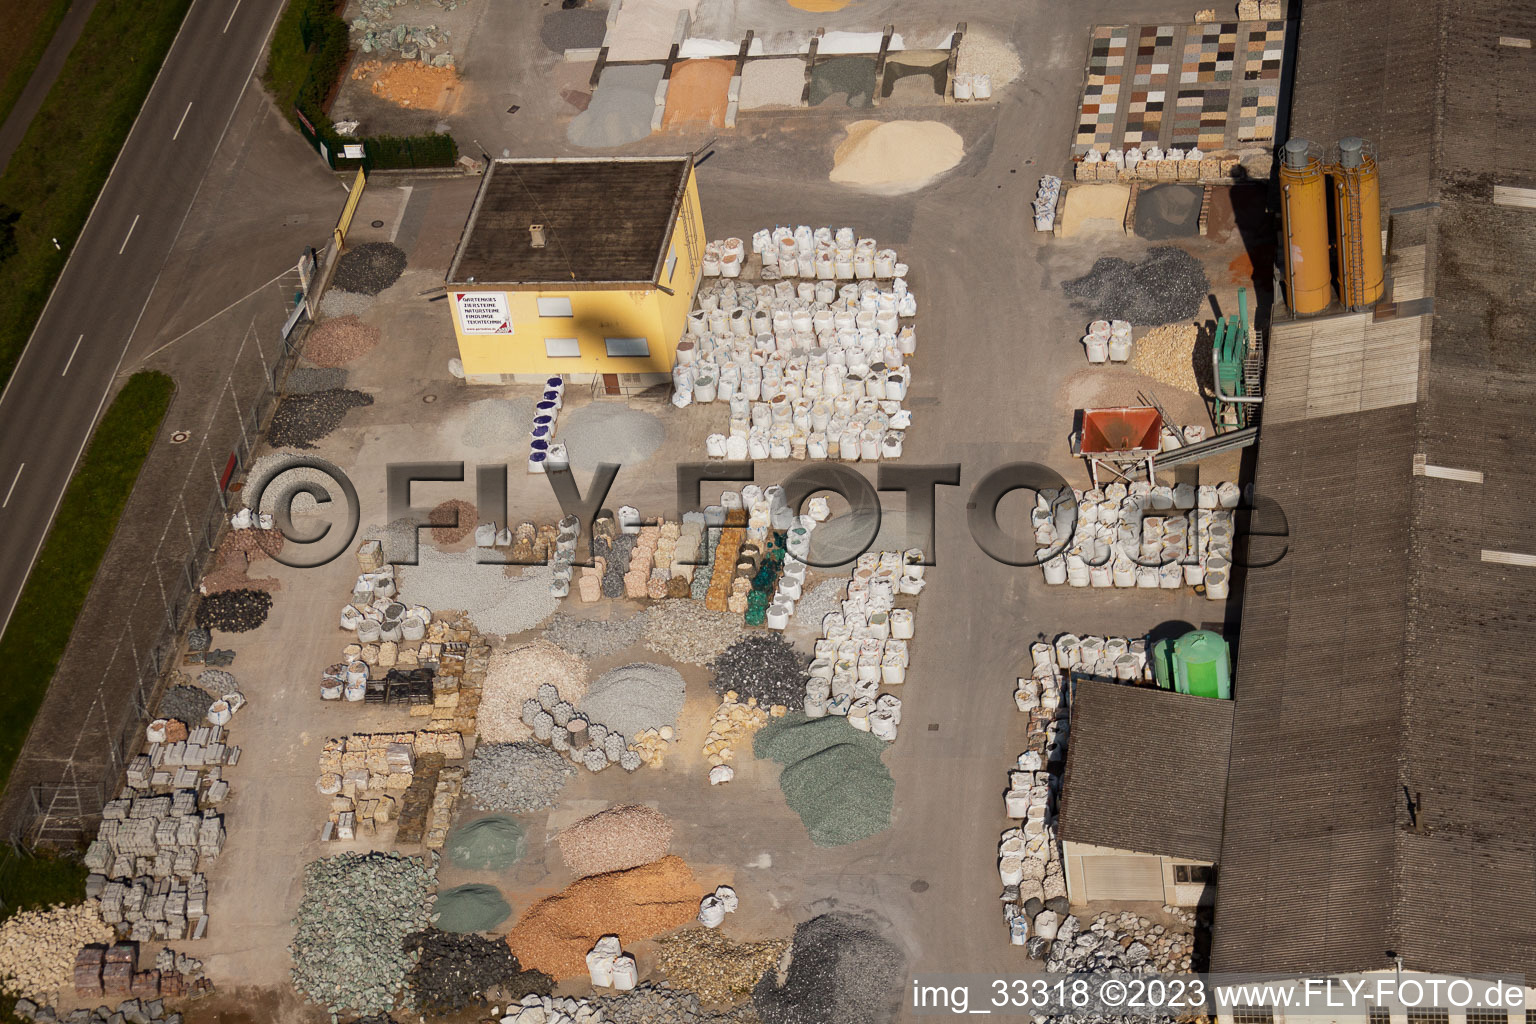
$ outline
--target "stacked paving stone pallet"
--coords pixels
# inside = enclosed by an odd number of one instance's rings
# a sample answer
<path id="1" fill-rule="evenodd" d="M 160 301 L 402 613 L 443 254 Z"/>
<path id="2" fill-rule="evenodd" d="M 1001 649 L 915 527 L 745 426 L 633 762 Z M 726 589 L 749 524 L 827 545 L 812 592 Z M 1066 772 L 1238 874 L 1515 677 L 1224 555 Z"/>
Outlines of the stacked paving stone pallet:
<path id="1" fill-rule="evenodd" d="M 473 737 L 491 649 L 466 618 L 438 619 L 424 606 L 408 607 L 396 597 L 394 566 L 382 563 L 382 546 L 375 540 L 360 545 L 357 555 L 362 572 L 354 586 L 353 601 L 341 611 L 340 627 L 356 634 L 356 641 L 342 648 L 343 661 L 323 670 L 320 686 L 321 699 L 407 705 L 412 717 L 430 718 L 429 731 L 451 730 Z"/>
<path id="2" fill-rule="evenodd" d="M 841 610 L 828 613 L 822 624 L 823 636 L 816 641 L 806 684 L 805 712 L 808 717 L 845 716 L 851 726 L 890 742 L 896 739 L 901 718 L 901 699 L 880 689 L 904 684 L 910 657 L 909 644 L 915 633 L 915 610 L 895 607 L 898 596 L 916 597 L 925 585 L 923 552 L 914 549 L 904 552 L 867 552 L 859 556 L 848 582 Z"/>
<path id="3" fill-rule="evenodd" d="M 464 736 L 449 728 L 416 732 L 361 734 L 327 741 L 320 755 L 318 791 L 330 800 L 329 818 L 321 839 L 346 841 L 375 838 L 380 827 L 395 821 L 397 844 L 423 843 L 428 849 L 441 849 L 457 807 L 465 771 L 462 765 L 448 766 L 444 762 L 465 760 Z"/>
<path id="4" fill-rule="evenodd" d="M 1116 481 L 1102 488 L 1068 494 L 1042 491 L 1030 516 L 1046 584 L 1078 587 L 1176 590 L 1185 585 L 1199 589 L 1211 600 L 1224 600 L 1229 593 L 1235 510 L 1242 496 L 1238 484 L 1155 486 L 1141 480 L 1128 485 Z"/>
<path id="5" fill-rule="evenodd" d="M 180 1021 L 180 1014 L 166 1015 L 160 998 L 197 997 L 211 991 L 211 983 L 201 975 L 202 961 L 179 954 L 168 948 L 161 948 L 152 967 L 139 971 L 139 944 L 131 941 L 110 945 L 94 944 L 81 948 L 72 967 L 75 996 L 82 1000 L 133 996 L 114 1011 L 103 1005 L 95 1011 L 75 1010 L 64 1020 L 69 1021 L 112 1021 L 117 1024 L 127 1021 Z M 28 1019 L 42 1021 L 50 1019 L 51 1008 L 37 1008 L 27 1014 L 19 1003 L 16 1012 Z"/>
<path id="6" fill-rule="evenodd" d="M 720 401 L 730 404 L 729 431 L 706 438 L 708 456 L 736 460 L 834 459 L 871 461 L 900 457 L 912 414 L 901 405 L 910 387 L 911 369 L 903 363 L 915 350 L 916 299 L 905 281 L 906 268 L 893 249 L 878 249 L 875 239 L 856 239 L 852 228 L 803 227 L 757 231 L 751 244 L 758 261 L 758 283 L 739 280 L 747 262 L 744 242 L 735 238 L 707 243 L 703 263 L 705 281 L 677 352 L 673 403 L 679 406 Z"/>
<path id="7" fill-rule="evenodd" d="M 1009 773 L 1009 788 L 1005 796 L 1006 816 L 1023 824 L 1004 831 L 999 844 L 999 872 L 1004 888 L 1005 917 L 1013 944 L 1027 945 L 1031 925 L 1043 920 L 1048 927 L 1067 911 L 1067 903 L 1063 864 L 1054 821 L 1068 737 L 1068 704 L 1062 684 L 1062 670 L 1050 659 L 1041 657 L 1040 647 L 1052 652 L 1050 645 L 1037 644 L 1031 649 L 1036 663 L 1030 678 L 1019 678 L 1015 698 L 1018 709 L 1028 716 L 1026 747 Z"/>
<path id="8" fill-rule="evenodd" d="M 229 744 L 224 725 L 205 724 L 189 730 L 181 722 L 157 720 L 148 727 L 149 748 L 129 761 L 123 791 L 103 807 L 98 834 L 85 853 L 87 898 L 99 899 L 103 921 L 136 941 L 163 938 L 202 937 L 206 930 L 208 887 L 203 871 L 221 853 L 225 839 L 224 819 L 217 809 L 229 796 L 229 784 L 223 777 L 224 767 L 238 764 L 240 748 Z M 216 702 L 209 714 L 228 720 L 229 700 Z"/>
<path id="9" fill-rule="evenodd" d="M 632 749 L 629 739 L 599 722 L 592 721 L 569 702 L 561 699 L 558 688 L 552 684 L 546 683 L 540 686 L 536 697 L 525 701 L 521 719 L 533 732 L 534 738 L 566 756 L 574 763 L 596 773 L 616 763 L 627 772 L 638 770 L 647 760 L 638 750 Z"/>

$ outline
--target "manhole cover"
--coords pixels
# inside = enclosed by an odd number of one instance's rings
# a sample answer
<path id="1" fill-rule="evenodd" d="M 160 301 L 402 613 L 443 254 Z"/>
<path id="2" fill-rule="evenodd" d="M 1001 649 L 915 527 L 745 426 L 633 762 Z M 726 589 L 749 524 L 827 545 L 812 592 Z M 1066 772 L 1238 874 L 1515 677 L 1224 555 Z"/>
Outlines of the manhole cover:
<path id="1" fill-rule="evenodd" d="M 382 219 L 378 220 L 371 221 L 371 226 L 374 228 L 382 228 L 385 223 Z"/>
<path id="2" fill-rule="evenodd" d="M 190 439 L 191 435 L 189 431 L 181 430 L 176 430 L 170 436 L 170 442 L 174 444 L 180 444 L 185 443 Z"/>
<path id="3" fill-rule="evenodd" d="M 938 723 L 930 723 L 927 727 L 928 731 L 938 732 L 940 727 Z"/>
<path id="4" fill-rule="evenodd" d="M 437 400 L 437 396 L 432 394 L 428 394 L 423 397 L 423 402 L 426 404 L 432 404 Z"/>
<path id="5" fill-rule="evenodd" d="M 910 888 L 913 893 L 921 893 L 925 892 L 930 888 L 930 884 L 926 880 L 918 879 L 911 883 Z"/>

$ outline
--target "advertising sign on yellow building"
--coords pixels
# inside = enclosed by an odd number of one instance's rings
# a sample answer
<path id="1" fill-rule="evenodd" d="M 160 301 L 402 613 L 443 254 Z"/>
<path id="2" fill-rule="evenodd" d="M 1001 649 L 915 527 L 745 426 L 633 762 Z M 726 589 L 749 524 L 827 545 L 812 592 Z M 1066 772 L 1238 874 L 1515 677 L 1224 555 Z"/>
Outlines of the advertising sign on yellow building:
<path id="1" fill-rule="evenodd" d="M 692 157 L 504 159 L 493 161 L 485 174 L 446 280 L 455 332 L 466 376 L 471 378 L 564 375 L 670 373 L 700 275 L 704 233 Z"/>

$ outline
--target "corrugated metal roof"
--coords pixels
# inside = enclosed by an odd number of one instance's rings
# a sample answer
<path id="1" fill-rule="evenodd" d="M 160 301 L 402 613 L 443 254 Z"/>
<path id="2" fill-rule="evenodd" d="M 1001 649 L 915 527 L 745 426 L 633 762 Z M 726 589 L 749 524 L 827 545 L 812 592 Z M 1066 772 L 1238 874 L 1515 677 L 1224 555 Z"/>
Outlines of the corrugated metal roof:
<path id="1" fill-rule="evenodd" d="M 1536 292 L 1529 279 L 1536 243 L 1530 211 L 1494 203 L 1495 184 L 1536 188 L 1536 106 L 1528 103 L 1531 51 L 1500 45 L 1500 38 L 1536 36 L 1536 7 L 1479 0 L 1402 5 L 1379 0 L 1308 0 L 1303 17 L 1293 113 L 1294 133 L 1323 142 L 1356 134 L 1376 142 L 1388 208 L 1434 204 L 1401 219 L 1405 245 L 1423 244 L 1424 293 L 1435 300 L 1416 404 L 1289 422 L 1266 419 L 1258 456 L 1257 487 L 1284 506 L 1292 546 L 1284 561 L 1247 579 L 1212 966 L 1214 970 L 1350 971 L 1385 967 L 1390 948 L 1413 970 L 1536 973 L 1536 721 L 1530 713 L 1530 650 L 1536 597 L 1536 568 L 1482 560 L 1483 550 L 1536 554 L 1536 434 L 1528 421 L 1536 392 Z M 1482 474 L 1482 482 L 1413 472 L 1419 462 Z M 1274 362 L 1270 386 L 1295 387 L 1294 371 Z"/>
<path id="2" fill-rule="evenodd" d="M 1219 858 L 1231 731 L 1233 702 L 1086 679 L 1076 684 L 1072 705 L 1068 760 L 1058 819 L 1058 832 L 1062 840 L 1213 862 Z"/>

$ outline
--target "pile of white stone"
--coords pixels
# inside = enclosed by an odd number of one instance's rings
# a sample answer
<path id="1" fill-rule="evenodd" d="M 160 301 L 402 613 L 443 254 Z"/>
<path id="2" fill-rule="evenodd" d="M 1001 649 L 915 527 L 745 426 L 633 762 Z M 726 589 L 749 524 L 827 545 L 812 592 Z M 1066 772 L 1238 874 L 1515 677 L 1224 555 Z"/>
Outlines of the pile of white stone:
<path id="1" fill-rule="evenodd" d="M 599 1006 L 586 1000 L 567 997 L 556 997 L 531 994 L 522 999 L 520 1004 L 506 1007 L 507 1013 L 499 1018 L 501 1024 L 602 1024 L 607 1019 Z"/>
<path id="2" fill-rule="evenodd" d="M 1190 971 L 1193 965 L 1195 915 L 1187 910 L 1166 905 L 1163 909 L 1177 924 L 1167 926 L 1129 912 L 1099 914 L 1086 926 L 1074 915 L 1066 915 L 1051 934 L 1043 937 L 1046 970 L 1058 973 L 1081 973 L 1115 971 L 1131 971 L 1137 973 L 1178 973 Z"/>
<path id="3" fill-rule="evenodd" d="M 748 258 L 741 238 L 707 243 L 702 268 L 707 281 L 700 289 L 674 368 L 674 405 L 726 401 L 730 407 L 729 430 L 705 438 L 709 457 L 736 460 L 836 459 L 873 461 L 900 457 L 912 414 L 901 405 L 911 387 L 911 369 L 904 361 L 915 352 L 916 301 L 894 250 L 878 248 L 874 238 L 856 239 L 852 228 L 802 227 L 758 231 L 753 237 L 758 283 L 740 279 Z"/>

